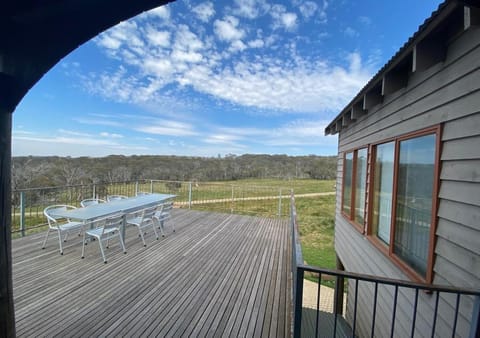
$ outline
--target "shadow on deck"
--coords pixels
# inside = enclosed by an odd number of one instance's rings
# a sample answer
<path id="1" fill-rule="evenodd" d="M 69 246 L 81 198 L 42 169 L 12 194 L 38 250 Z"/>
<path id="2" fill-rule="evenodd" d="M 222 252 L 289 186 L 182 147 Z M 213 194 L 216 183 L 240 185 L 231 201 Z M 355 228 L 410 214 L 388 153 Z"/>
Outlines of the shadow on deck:
<path id="1" fill-rule="evenodd" d="M 156 241 L 151 231 L 146 235 L 147 247 L 143 247 L 135 228 L 128 228 L 126 243 L 128 253 L 124 256 L 118 242 L 112 242 L 107 252 L 108 264 L 103 264 L 97 243 L 88 243 L 85 259 L 81 259 L 81 239 L 72 235 L 65 246 L 63 256 L 59 255 L 56 237 L 50 238 L 45 251 L 40 248 L 45 232 L 12 241 L 14 294 L 17 336 L 148 336 L 269 336 L 282 337 L 291 335 L 290 252 L 290 243 L 287 220 L 262 218 L 176 209 L 170 222 L 176 222 L 176 232 L 172 233 L 167 221 L 167 236 Z"/>
<path id="2" fill-rule="evenodd" d="M 302 308 L 302 337 L 352 337 L 353 335 L 352 329 L 345 319 L 340 315 L 335 316 L 333 313 L 322 311 L 317 311 L 316 309 Z"/>

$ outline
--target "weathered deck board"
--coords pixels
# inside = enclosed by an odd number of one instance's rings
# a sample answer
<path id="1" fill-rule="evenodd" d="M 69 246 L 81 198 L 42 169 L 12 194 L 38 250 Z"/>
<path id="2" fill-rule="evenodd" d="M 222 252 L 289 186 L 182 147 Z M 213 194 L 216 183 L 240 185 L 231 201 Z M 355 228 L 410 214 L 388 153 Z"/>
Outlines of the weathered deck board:
<path id="1" fill-rule="evenodd" d="M 127 230 L 127 255 L 123 254 L 118 242 L 112 241 L 107 252 L 108 264 L 103 264 L 97 243 L 93 242 L 87 245 L 85 259 L 81 259 L 81 239 L 72 235 L 64 247 L 64 256 L 59 255 L 56 236 L 50 238 L 45 250 L 40 249 L 44 233 L 13 240 L 13 273 L 17 336 L 69 336 L 73 337 L 102 336 L 290 336 L 290 279 L 288 224 L 285 220 L 203 212 L 175 209 L 171 221 L 176 223 L 176 232 L 172 233 L 167 223 L 167 236 L 156 241 L 151 230 L 146 236 L 147 248 L 143 247 L 134 227 Z"/>

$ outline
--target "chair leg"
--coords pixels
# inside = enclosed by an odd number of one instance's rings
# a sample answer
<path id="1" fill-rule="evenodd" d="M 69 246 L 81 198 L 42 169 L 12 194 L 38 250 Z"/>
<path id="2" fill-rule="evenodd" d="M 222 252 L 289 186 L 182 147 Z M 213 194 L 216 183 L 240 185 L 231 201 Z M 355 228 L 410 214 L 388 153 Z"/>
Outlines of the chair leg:
<path id="1" fill-rule="evenodd" d="M 143 233 L 140 227 L 138 227 L 139 233 L 143 243 L 144 247 L 146 247 L 146 244 L 144 238 Z"/>
<path id="2" fill-rule="evenodd" d="M 104 263 L 108 263 L 107 262 L 104 251 L 102 244 L 102 242 L 101 238 L 98 238 L 98 240 L 99 244 L 103 259 Z"/>
<path id="3" fill-rule="evenodd" d="M 58 238 L 60 250 L 60 254 L 63 255 L 62 237 L 61 231 L 59 229 L 58 231 Z"/>
<path id="4" fill-rule="evenodd" d="M 47 240 L 48 240 L 49 234 L 51 229 L 49 228 L 47 231 L 47 233 L 42 245 L 42 249 L 45 249 Z"/>
<path id="5" fill-rule="evenodd" d="M 82 248 L 82 253 L 81 257 L 83 260 L 84 256 L 85 249 L 86 243 L 86 234 L 84 231 L 83 235 Z"/>
<path id="6" fill-rule="evenodd" d="M 157 240 L 159 239 L 158 232 L 157 234 L 155 223 L 153 220 L 153 218 L 151 221 L 153 230 L 155 234 Z"/>
<path id="7" fill-rule="evenodd" d="M 158 219 L 157 221 L 159 225 L 158 227 L 161 231 L 162 237 L 165 237 L 165 233 L 163 225 L 163 221 L 160 222 Z"/>
<path id="8" fill-rule="evenodd" d="M 65 237 L 63 241 L 66 242 L 68 237 L 69 232 L 67 230 L 65 236 Z"/>
<path id="9" fill-rule="evenodd" d="M 123 237 L 121 231 L 119 231 L 119 238 L 123 251 L 126 254 L 127 253 L 124 242 Z"/>

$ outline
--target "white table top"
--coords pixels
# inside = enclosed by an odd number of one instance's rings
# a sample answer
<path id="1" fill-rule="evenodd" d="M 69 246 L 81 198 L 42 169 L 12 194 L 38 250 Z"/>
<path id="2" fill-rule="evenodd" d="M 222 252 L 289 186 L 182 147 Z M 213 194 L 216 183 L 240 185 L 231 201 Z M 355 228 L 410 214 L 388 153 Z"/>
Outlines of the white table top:
<path id="1" fill-rule="evenodd" d="M 53 217 L 61 217 L 83 221 L 91 221 L 98 218 L 107 216 L 118 213 L 127 213 L 136 211 L 141 209 L 159 204 L 169 199 L 176 197 L 176 195 L 166 194 L 147 194 L 120 200 L 115 200 L 110 202 L 91 205 L 87 207 L 68 210 L 56 210 L 51 213 Z"/>

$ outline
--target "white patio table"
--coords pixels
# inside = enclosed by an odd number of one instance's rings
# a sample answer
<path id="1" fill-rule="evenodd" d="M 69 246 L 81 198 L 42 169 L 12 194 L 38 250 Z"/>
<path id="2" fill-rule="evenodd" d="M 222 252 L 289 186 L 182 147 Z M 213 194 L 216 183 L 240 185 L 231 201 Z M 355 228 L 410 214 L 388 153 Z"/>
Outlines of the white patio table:
<path id="1" fill-rule="evenodd" d="M 149 194 L 145 195 L 141 195 L 125 199 L 110 201 L 112 202 L 91 205 L 87 207 L 68 210 L 61 210 L 59 209 L 51 213 L 53 216 L 66 218 L 81 221 L 85 224 L 90 224 L 97 219 L 120 213 L 126 214 L 141 210 L 145 208 L 160 204 L 165 201 L 176 197 L 176 195 L 168 194 Z M 122 235 L 125 235 L 125 219 L 122 229 Z"/>

